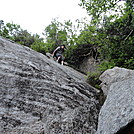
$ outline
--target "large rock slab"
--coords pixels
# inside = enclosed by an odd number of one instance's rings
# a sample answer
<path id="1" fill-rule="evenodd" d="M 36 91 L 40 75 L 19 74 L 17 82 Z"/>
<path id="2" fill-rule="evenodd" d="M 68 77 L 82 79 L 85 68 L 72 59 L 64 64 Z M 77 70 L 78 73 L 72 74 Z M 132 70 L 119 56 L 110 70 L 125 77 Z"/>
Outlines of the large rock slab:
<path id="1" fill-rule="evenodd" d="M 107 95 L 110 87 L 113 83 L 122 81 L 127 79 L 134 78 L 134 71 L 132 70 L 127 69 L 123 68 L 115 67 L 113 69 L 109 69 L 104 72 L 100 77 L 99 79 L 102 81 L 101 86 L 102 89 L 105 95 Z"/>
<path id="2" fill-rule="evenodd" d="M 93 134 L 96 132 L 99 109 L 98 92 L 97 94 L 96 89 L 87 84 L 84 75 L 67 66 L 63 66 L 57 63 L 43 55 L 34 51 L 29 48 L 20 45 L 0 37 L 0 133 L 3 134 Z"/>
<path id="3" fill-rule="evenodd" d="M 93 57 L 89 56 L 88 56 L 86 57 L 85 57 L 79 66 L 80 71 L 85 73 L 85 74 L 89 73 L 93 73 L 96 72 L 94 73 L 99 72 L 98 70 L 98 66 L 100 62 L 95 60 Z"/>
<path id="4" fill-rule="evenodd" d="M 103 84 L 105 84 L 106 85 L 102 87 L 106 88 L 107 86 L 107 95 L 106 100 L 103 105 L 100 112 L 99 117 L 98 127 L 97 134 L 134 134 L 134 71 L 122 68 L 115 67 L 115 68 L 107 70 L 108 71 L 104 72 L 100 78 L 101 78 Z"/>

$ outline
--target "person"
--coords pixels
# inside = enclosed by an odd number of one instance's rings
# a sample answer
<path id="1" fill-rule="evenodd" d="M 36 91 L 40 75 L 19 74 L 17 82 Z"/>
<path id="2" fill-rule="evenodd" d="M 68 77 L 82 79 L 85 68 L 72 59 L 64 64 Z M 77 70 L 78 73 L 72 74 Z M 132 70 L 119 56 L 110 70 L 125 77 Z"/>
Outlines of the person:
<path id="1" fill-rule="evenodd" d="M 61 64 L 63 65 L 64 64 L 64 60 L 63 55 L 64 51 L 66 48 L 66 46 L 64 45 L 60 45 L 62 46 L 59 46 L 53 51 L 52 56 L 55 57 L 56 57 L 58 63 L 59 63 L 61 59 Z"/>

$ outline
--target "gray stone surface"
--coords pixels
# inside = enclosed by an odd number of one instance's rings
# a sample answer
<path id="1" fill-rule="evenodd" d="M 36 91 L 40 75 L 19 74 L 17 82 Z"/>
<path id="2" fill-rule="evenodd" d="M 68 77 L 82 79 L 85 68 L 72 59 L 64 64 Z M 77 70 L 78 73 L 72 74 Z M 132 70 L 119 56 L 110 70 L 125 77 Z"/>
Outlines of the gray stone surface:
<path id="1" fill-rule="evenodd" d="M 102 81 L 101 85 L 100 85 L 105 95 L 109 94 L 108 93 L 108 91 L 111 85 L 116 82 L 122 81 L 127 79 L 134 78 L 134 71 L 132 70 L 127 69 L 123 68 L 115 67 L 113 69 L 109 69 L 104 72 L 100 77 L 101 82 Z"/>
<path id="2" fill-rule="evenodd" d="M 34 51 L 29 48 L 14 43 L 10 41 L 0 37 L 0 134 L 93 134 L 96 132 L 99 109 L 98 95 L 95 89 L 86 83 L 85 76 L 71 68 L 59 64 L 43 55 L 38 53 Z"/>
<path id="3" fill-rule="evenodd" d="M 100 72 L 98 70 L 98 66 L 100 62 L 101 61 L 96 61 L 93 57 L 89 56 L 85 57 L 79 66 L 80 71 L 85 73 L 85 74 L 89 73 L 93 73 Z"/>
<path id="4" fill-rule="evenodd" d="M 103 73 L 101 77 L 102 83 L 106 83 L 107 84 L 107 88 L 109 87 L 107 96 L 106 100 L 103 105 L 100 112 L 99 117 L 98 127 L 97 134 L 116 134 L 118 131 L 118 134 L 133 134 L 134 132 L 134 123 L 132 123 L 134 120 L 134 71 L 122 68 L 116 68 L 118 67 L 111 69 L 110 69 Z M 126 131 L 125 132 L 125 128 L 128 130 L 130 130 L 127 126 L 131 127 L 131 131 L 132 132 Z"/>

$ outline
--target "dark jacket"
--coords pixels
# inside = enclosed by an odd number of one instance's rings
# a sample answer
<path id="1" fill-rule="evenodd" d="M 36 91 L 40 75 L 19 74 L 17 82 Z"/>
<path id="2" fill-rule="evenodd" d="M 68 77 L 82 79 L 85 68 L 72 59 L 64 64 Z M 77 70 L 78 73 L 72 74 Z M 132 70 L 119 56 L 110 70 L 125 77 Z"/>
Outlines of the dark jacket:
<path id="1" fill-rule="evenodd" d="M 54 51 L 55 55 L 56 53 L 60 54 L 63 54 L 64 52 L 64 48 L 60 48 L 62 47 L 61 46 L 57 47 Z"/>

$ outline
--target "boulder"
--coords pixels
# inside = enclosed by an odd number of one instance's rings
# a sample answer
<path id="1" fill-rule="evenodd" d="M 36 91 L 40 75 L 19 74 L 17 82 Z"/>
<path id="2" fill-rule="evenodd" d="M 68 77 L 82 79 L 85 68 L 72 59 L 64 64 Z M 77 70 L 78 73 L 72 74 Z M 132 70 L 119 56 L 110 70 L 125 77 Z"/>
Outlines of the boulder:
<path id="1" fill-rule="evenodd" d="M 107 96 L 103 106 L 102 107 L 100 111 L 99 117 L 97 134 L 134 134 L 134 71 L 132 70 L 121 68 L 115 67 L 115 68 L 105 71 L 100 77 L 100 78 L 102 81 L 102 89 L 106 91 L 107 91 Z"/>
<path id="2" fill-rule="evenodd" d="M 127 69 L 123 68 L 115 67 L 113 69 L 109 69 L 104 72 L 100 77 L 99 79 L 102 81 L 101 85 L 100 85 L 105 95 L 107 95 L 110 87 L 113 83 L 117 82 L 121 82 L 121 81 L 129 79 L 134 78 L 134 71 L 132 70 Z"/>
<path id="3" fill-rule="evenodd" d="M 98 72 L 99 74 L 98 67 L 98 66 L 100 63 L 99 59 L 98 61 L 96 60 L 91 56 L 88 56 L 86 57 L 82 60 L 80 65 L 79 66 L 79 70 L 84 73 L 86 74 L 89 73 L 94 73 Z"/>
<path id="4" fill-rule="evenodd" d="M 22 46 L 4 38 L 0 37 L 0 133 L 3 134 L 77 134 L 92 134 L 96 133 L 98 116 L 100 107 L 98 99 L 98 93 L 96 89 L 86 83 L 85 77 L 86 76 L 82 74 L 69 67 L 60 65 L 51 59 L 49 59 L 44 55 L 34 51 L 28 47 Z"/>

